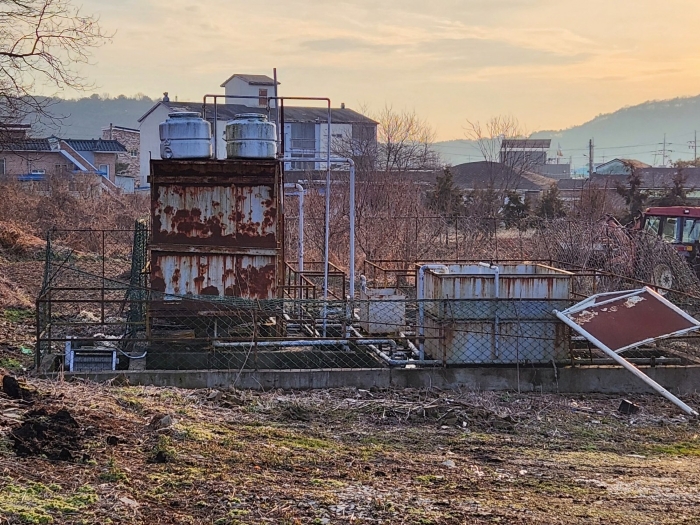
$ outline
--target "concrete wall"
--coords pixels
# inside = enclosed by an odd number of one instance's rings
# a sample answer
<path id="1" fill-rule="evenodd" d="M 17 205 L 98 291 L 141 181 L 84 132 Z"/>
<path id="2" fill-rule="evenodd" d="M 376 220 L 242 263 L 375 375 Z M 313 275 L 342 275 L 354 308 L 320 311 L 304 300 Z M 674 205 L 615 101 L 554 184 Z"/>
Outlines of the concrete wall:
<path id="1" fill-rule="evenodd" d="M 624 369 L 616 367 L 587 367 L 583 368 L 523 367 L 519 370 L 514 368 L 473 367 L 475 368 L 397 369 L 382 368 L 374 369 L 278 370 L 262 371 L 212 370 L 176 371 L 138 371 L 64 374 L 100 382 L 122 375 L 133 385 L 173 386 L 187 388 L 226 388 L 234 386 L 247 389 L 317 389 L 349 387 L 386 389 L 391 388 L 429 388 L 478 390 L 565 393 L 599 393 L 621 395 L 653 392 L 650 388 Z M 665 366 L 656 368 L 638 367 L 645 373 L 675 394 L 684 395 L 695 393 L 700 387 L 700 366 Z"/>

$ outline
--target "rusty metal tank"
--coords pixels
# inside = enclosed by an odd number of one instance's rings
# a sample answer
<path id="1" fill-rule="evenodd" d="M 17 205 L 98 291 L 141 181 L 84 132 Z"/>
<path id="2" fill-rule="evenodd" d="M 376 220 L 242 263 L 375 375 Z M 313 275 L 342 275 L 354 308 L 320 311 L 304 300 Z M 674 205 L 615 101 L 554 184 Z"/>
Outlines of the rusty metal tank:
<path id="1" fill-rule="evenodd" d="M 282 175 L 280 162 L 275 160 L 208 160 L 189 160 L 151 161 L 151 218 L 152 222 L 151 261 L 151 289 L 165 301 L 176 302 L 190 296 L 227 297 L 256 300 L 272 299 L 280 296 L 283 270 Z"/>
<path id="2" fill-rule="evenodd" d="M 271 159 L 276 157 L 277 150 L 276 135 L 276 127 L 274 123 L 269 122 L 266 115 L 255 113 L 237 114 L 234 119 L 227 123 L 225 134 L 228 158 L 266 158 Z"/>
<path id="3" fill-rule="evenodd" d="M 212 157 L 211 128 L 210 123 L 200 117 L 198 112 L 174 112 L 169 114 L 168 119 L 159 125 L 160 139 L 160 154 L 162 159 L 191 159 L 208 158 Z"/>

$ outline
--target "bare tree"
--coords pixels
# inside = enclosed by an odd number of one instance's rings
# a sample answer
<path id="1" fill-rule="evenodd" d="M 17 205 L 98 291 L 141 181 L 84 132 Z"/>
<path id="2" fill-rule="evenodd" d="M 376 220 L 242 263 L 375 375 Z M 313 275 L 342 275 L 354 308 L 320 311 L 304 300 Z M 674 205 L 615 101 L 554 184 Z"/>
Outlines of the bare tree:
<path id="1" fill-rule="evenodd" d="M 377 121 L 376 134 L 368 130 L 374 126 L 353 125 L 353 132 L 336 139 L 332 145 L 335 155 L 354 158 L 359 174 L 370 174 L 375 172 L 394 173 L 404 173 L 410 171 L 439 169 L 440 165 L 439 155 L 431 148 L 435 138 L 435 132 L 431 126 L 413 111 L 397 111 L 388 105 L 374 115 L 365 109 L 360 110 Z"/>
<path id="2" fill-rule="evenodd" d="M 96 16 L 83 14 L 70 0 L 0 0 L 0 122 L 8 123 L 56 118 L 49 110 L 53 100 L 49 97 L 36 95 L 36 91 L 41 87 L 54 90 L 69 89 L 81 91 L 93 87 L 80 72 L 80 66 L 89 62 L 92 50 L 102 44 L 112 36 L 103 31 Z"/>
<path id="3" fill-rule="evenodd" d="M 521 153 L 515 140 L 524 138 L 528 135 L 516 118 L 512 116 L 496 116 L 483 123 L 476 121 L 468 121 L 465 133 L 468 139 L 474 141 L 482 157 L 488 164 L 488 172 L 489 188 L 484 188 L 503 195 L 517 188 L 523 175 L 531 170 L 535 160 Z"/>

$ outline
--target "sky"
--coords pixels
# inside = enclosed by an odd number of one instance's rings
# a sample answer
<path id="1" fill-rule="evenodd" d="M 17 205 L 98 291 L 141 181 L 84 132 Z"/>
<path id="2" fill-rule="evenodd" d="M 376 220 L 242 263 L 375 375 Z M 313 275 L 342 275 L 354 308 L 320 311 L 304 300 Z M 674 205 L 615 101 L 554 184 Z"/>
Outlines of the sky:
<path id="1" fill-rule="evenodd" d="M 338 1 L 300 0 L 80 0 L 84 11 L 99 15 L 104 29 L 116 32 L 111 42 L 93 52 L 93 64 L 82 71 L 96 83 L 96 93 L 113 95 L 142 93 L 155 97 L 166 91 L 181 101 L 201 99 L 204 93 L 223 92 L 219 85 L 234 73 L 270 74 L 277 67 L 281 95 L 331 97 L 333 104 L 376 111 L 386 105 L 415 112 L 434 127 L 438 140 L 465 138 L 466 121 L 484 121 L 496 115 L 513 115 L 527 131 L 567 128 L 607 112 L 649 100 L 700 94 L 700 3 L 696 0 L 369 0 Z"/>

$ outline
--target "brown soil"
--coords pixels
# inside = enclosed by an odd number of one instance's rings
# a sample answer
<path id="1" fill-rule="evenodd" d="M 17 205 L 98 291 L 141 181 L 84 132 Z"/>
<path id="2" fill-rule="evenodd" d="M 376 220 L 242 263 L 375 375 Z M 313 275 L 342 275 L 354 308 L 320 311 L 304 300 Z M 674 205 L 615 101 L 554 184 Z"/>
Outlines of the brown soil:
<path id="1" fill-rule="evenodd" d="M 20 456 L 10 447 L 0 449 L 0 514 L 12 523 L 24 523 L 20 517 L 31 511 L 59 523 L 201 524 L 316 524 L 357 523 L 456 524 L 471 523 L 558 524 L 659 524 L 696 523 L 700 492 L 700 446 L 698 422 L 687 420 L 665 401 L 654 396 L 636 396 L 631 400 L 642 407 L 639 413 L 628 417 L 617 412 L 618 397 L 416 391 L 367 392 L 349 389 L 319 392 L 221 392 L 30 381 L 41 397 L 43 412 L 0 398 L 0 432 L 9 438 L 21 431 L 30 436 L 30 455 Z M 93 495 L 80 509 L 62 510 L 55 499 L 70 501 L 86 491 Z M 51 486 L 51 506 L 30 498 L 38 483 Z M 697 407 L 700 396 L 684 399 Z"/>

